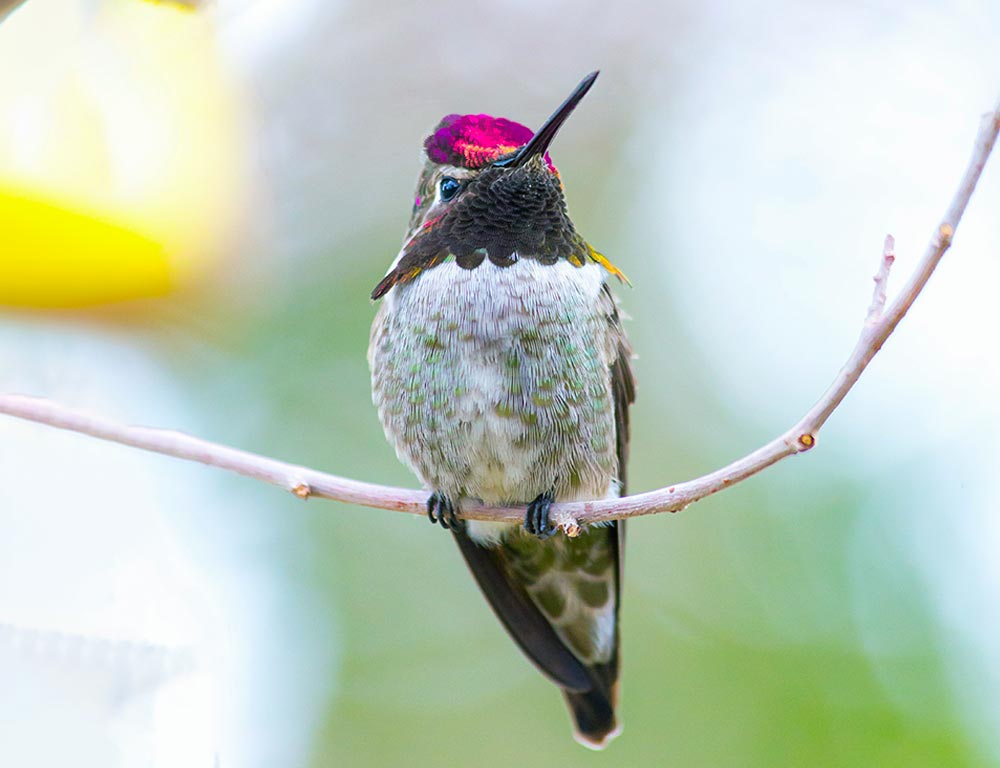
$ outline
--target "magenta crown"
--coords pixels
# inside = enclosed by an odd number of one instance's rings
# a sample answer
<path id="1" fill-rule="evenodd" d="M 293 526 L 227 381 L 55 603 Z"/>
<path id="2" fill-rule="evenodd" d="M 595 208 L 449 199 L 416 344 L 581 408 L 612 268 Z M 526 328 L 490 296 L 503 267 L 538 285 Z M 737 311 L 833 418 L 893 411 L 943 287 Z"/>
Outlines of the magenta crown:
<path id="1" fill-rule="evenodd" d="M 441 164 L 447 164 L 470 169 L 479 169 L 520 148 L 532 138 L 533 132 L 522 124 L 506 119 L 483 114 L 471 115 L 450 114 L 444 117 L 433 132 L 423 143 L 430 161 Z M 550 170 L 556 174 L 556 169 L 547 152 L 544 159 Z"/>

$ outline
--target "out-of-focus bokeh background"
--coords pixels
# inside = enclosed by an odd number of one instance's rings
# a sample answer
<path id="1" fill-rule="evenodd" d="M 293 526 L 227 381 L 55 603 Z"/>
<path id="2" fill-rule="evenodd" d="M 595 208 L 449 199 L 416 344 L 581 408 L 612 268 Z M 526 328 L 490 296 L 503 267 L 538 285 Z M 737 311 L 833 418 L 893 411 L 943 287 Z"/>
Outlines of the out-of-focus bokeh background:
<path id="1" fill-rule="evenodd" d="M 128 422 L 164 426 L 368 481 L 414 485 L 385 442 L 370 402 L 365 353 L 373 310 L 367 294 L 395 256 L 408 215 L 422 137 L 447 112 L 493 112 L 537 126 L 585 72 L 601 67 L 602 77 L 552 147 L 578 228 L 630 276 L 635 288 L 620 290 L 638 357 L 631 478 L 637 492 L 696 475 L 745 453 L 793 423 L 825 388 L 857 338 L 886 231 L 896 235 L 898 256 L 890 291 L 909 273 L 955 189 L 982 115 L 1000 90 L 1000 6 L 982 0 L 830 3 L 620 2 L 369 3 L 358 0 L 221 0 L 200 9 L 130 0 L 29 0 L 0 24 L 0 390 L 41 395 Z M 419 518 L 298 499 L 259 482 L 4 418 L 0 431 L 0 764 L 43 766 L 372 766 L 393 765 L 1000 766 L 1000 398 L 1000 307 L 1000 158 L 993 158 L 944 264 L 899 330 L 821 435 L 819 448 L 680 514 L 631 524 L 624 595 L 623 735 L 601 756 L 575 745 L 558 692 L 525 661 L 489 612 L 448 537 Z"/>

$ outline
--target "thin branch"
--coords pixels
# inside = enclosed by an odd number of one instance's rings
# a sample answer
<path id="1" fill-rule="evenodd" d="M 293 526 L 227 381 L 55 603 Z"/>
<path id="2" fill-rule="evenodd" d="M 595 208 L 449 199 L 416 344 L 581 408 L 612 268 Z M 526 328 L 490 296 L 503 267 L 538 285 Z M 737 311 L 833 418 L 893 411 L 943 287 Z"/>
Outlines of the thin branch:
<path id="1" fill-rule="evenodd" d="M 645 493 L 614 499 L 553 504 L 551 518 L 567 533 L 574 536 L 580 525 L 664 512 L 676 512 L 697 501 L 740 482 L 787 457 L 812 449 L 818 432 L 845 397 L 918 296 L 949 246 L 1000 131 L 1000 102 L 993 111 L 984 117 L 970 162 L 960 186 L 915 271 L 892 304 L 885 310 L 887 280 L 894 257 L 894 240 L 887 236 L 877 276 L 873 299 L 856 346 L 829 388 L 803 418 L 781 435 L 741 459 L 701 477 Z M 0 395 L 0 413 L 170 456 L 214 466 L 283 487 L 302 498 L 314 496 L 376 508 L 420 514 L 425 512 L 426 492 L 375 485 L 328 474 L 210 442 L 178 432 L 142 427 L 126 426 L 39 398 L 8 394 Z M 467 519 L 518 522 L 523 520 L 524 508 L 498 508 L 465 501 L 461 514 Z"/>

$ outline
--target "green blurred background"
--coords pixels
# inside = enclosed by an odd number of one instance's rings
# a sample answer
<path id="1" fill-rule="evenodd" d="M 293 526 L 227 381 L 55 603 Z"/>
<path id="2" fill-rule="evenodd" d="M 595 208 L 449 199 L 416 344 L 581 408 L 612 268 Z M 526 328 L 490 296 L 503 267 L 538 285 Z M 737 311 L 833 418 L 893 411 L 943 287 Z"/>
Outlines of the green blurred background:
<path id="1" fill-rule="evenodd" d="M 819 438 L 818 448 L 678 515 L 659 515 L 630 524 L 623 615 L 622 736 L 602 755 L 576 746 L 560 696 L 515 649 L 479 594 L 450 538 L 424 519 L 301 500 L 271 486 L 11 420 L 0 420 L 0 755 L 6 765 L 369 766 L 381 765 L 986 766 L 1000 764 L 998 351 L 1000 161 L 988 168 L 953 250 L 893 339 Z M 156 88 L 177 100 L 146 107 L 127 97 L 122 103 L 160 121 L 225 95 L 227 122 L 191 120 L 177 133 L 179 151 L 195 169 L 170 200 L 190 194 L 190 220 L 206 231 L 190 243 L 183 204 L 161 236 L 178 279 L 157 295 L 84 308 L 9 307 L 0 314 L 0 390 L 36 393 L 128 422 L 178 428 L 210 439 L 358 479 L 412 487 L 415 482 L 386 443 L 371 405 L 366 361 L 371 289 L 394 258 L 408 217 L 422 138 L 444 113 L 491 112 L 536 126 L 588 70 L 603 71 L 594 89 L 552 147 L 578 229 L 631 277 L 634 288 L 619 290 L 638 357 L 631 478 L 633 492 L 692 478 L 761 445 L 799 418 L 836 374 L 861 327 L 883 238 L 890 230 L 900 253 L 889 292 L 909 273 L 954 191 L 977 128 L 1000 86 L 1000 9 L 993 3 L 219 2 L 194 12 L 164 6 L 156 14 L 184 14 L 198 29 L 180 29 L 152 70 Z M 137 0 L 29 3 L 0 25 L 11 36 L 30 12 L 38 37 L 27 47 L 45 58 L 46 33 L 75 41 L 56 79 L 86 74 L 86 94 L 120 90 L 134 54 L 97 55 L 133 28 L 109 23 Z M 93 96 L 96 131 L 86 146 L 114 152 L 133 140 Z M 205 80 L 169 65 L 196 43 Z M 21 79 L 35 62 L 0 72 L 0 81 Z"/>

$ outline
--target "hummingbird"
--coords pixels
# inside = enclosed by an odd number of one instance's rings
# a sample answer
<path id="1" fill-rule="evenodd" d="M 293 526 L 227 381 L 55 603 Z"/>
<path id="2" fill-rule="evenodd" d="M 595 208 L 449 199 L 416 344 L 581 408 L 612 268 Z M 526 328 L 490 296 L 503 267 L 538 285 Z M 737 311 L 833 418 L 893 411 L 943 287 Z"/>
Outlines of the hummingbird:
<path id="1" fill-rule="evenodd" d="M 372 325 L 368 354 L 374 401 L 388 441 L 429 490 L 428 517 L 450 531 L 493 611 L 527 657 L 563 691 L 577 741 L 599 750 L 620 732 L 616 711 L 620 662 L 618 629 L 624 522 L 589 526 L 573 538 L 558 531 L 549 517 L 552 502 L 616 497 L 625 493 L 629 429 L 628 410 L 635 398 L 632 353 L 608 279 L 627 281 L 623 273 L 579 234 L 568 214 L 562 179 L 547 150 L 556 134 L 598 77 L 593 71 L 536 132 L 513 120 L 482 114 L 446 115 L 424 142 L 424 162 L 401 251 L 370 296 L 382 302 Z M 527 507 L 523 525 L 461 519 L 462 500 Z"/>

